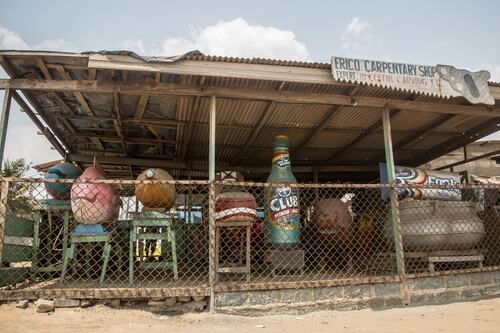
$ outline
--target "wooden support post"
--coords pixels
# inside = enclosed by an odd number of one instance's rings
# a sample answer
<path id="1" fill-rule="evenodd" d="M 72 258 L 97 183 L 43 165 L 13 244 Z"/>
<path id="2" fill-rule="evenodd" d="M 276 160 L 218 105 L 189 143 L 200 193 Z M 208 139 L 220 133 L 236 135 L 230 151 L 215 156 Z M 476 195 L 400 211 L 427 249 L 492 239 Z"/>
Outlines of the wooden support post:
<path id="1" fill-rule="evenodd" d="M 396 184 L 395 183 L 395 174 L 394 159 L 392 147 L 392 142 L 390 120 L 390 112 L 389 108 L 384 108 L 382 117 L 383 119 L 384 143 L 387 169 L 387 174 L 390 186 L 391 186 L 390 191 L 391 216 L 396 256 L 396 262 L 398 274 L 401 278 L 401 293 L 404 305 L 409 303 L 409 293 L 405 270 L 404 252 L 401 232 L 401 228 L 399 214 L 399 207 Z"/>
<path id="2" fill-rule="evenodd" d="M 0 191 L 0 265 L 2 262 L 4 239 L 5 226 L 7 210 L 8 195 L 9 189 L 9 182 L 4 180 L 1 182 Z"/>
<path id="3" fill-rule="evenodd" d="M 215 292 L 214 294 L 216 275 L 216 264 L 215 259 L 216 255 L 215 214 L 215 186 L 214 182 L 215 176 L 215 142 L 216 134 L 215 136 L 216 124 L 216 96 L 211 96 L 210 104 L 209 137 L 209 179 L 210 183 L 209 192 L 209 274 L 210 296 L 210 303 L 209 305 L 211 313 L 215 311 Z"/>
<path id="4" fill-rule="evenodd" d="M 3 166 L 3 161 L 5 145 L 7 131 L 9 118 L 10 110 L 12 95 L 12 90 L 8 89 L 5 92 L 2 110 L 0 117 L 0 170 Z"/>

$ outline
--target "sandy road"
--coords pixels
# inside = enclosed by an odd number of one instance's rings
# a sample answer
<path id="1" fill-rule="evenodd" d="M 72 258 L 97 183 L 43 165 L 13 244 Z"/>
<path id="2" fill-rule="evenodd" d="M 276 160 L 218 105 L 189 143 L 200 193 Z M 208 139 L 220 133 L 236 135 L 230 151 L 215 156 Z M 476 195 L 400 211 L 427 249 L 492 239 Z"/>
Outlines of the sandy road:
<path id="1" fill-rule="evenodd" d="M 257 317 L 244 317 L 205 313 L 174 316 L 160 316 L 140 309 L 124 309 L 116 310 L 102 305 L 98 305 L 87 309 L 57 309 L 53 314 L 37 314 L 32 303 L 27 310 L 16 309 L 14 304 L 0 305 L 0 332 L 49 332 L 53 333 L 84 332 L 131 332 L 135 333 L 150 332 L 167 332 L 171 333 L 184 332 L 203 333 L 228 332 L 235 333 L 258 332 L 302 332 L 368 332 L 372 333 L 383 332 L 425 333 L 440 332 L 496 332 L 500 332 L 500 298 L 479 301 L 436 306 L 430 306 L 383 310 L 383 311 L 364 310 L 344 312 L 328 311 L 311 313 L 302 316 L 290 315 L 280 315 Z"/>

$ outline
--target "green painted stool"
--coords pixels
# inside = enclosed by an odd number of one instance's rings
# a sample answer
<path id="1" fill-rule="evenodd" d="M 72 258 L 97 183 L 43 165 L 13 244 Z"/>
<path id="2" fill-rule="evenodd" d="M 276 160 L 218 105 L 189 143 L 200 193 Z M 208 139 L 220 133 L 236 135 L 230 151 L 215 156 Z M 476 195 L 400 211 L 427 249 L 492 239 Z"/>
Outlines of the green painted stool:
<path id="1" fill-rule="evenodd" d="M 90 248 L 88 245 L 95 243 L 103 243 L 103 255 L 102 253 L 103 263 L 99 282 L 100 286 L 104 281 L 111 251 L 111 237 L 110 233 L 92 234 L 79 234 L 73 233 L 71 236 L 71 244 L 70 248 L 66 252 L 64 258 L 62 271 L 61 276 L 61 282 L 64 283 L 64 282 L 68 267 L 68 264 L 75 259 L 76 248 L 78 244 L 87 244 L 86 259 L 87 274 L 89 273 L 90 261 L 90 254 L 89 250 Z"/>
<path id="2" fill-rule="evenodd" d="M 31 275 L 31 281 L 35 280 L 37 273 L 48 272 L 61 272 L 62 268 L 62 262 L 66 253 L 68 248 L 69 232 L 69 228 L 72 221 L 70 216 L 71 208 L 70 201 L 49 199 L 38 203 L 33 210 L 34 221 L 32 251 L 32 262 L 30 271 Z M 58 236 L 62 237 L 61 241 L 62 253 L 61 258 L 56 258 L 54 250 Z M 44 246 L 40 247 L 43 242 Z"/>
<path id="3" fill-rule="evenodd" d="M 134 278 L 134 269 L 136 258 L 136 241 L 149 240 L 162 241 L 162 253 L 166 245 L 169 245 L 171 252 L 171 260 L 167 260 L 155 262 L 147 262 L 142 260 L 142 250 L 139 255 L 141 260 L 139 268 L 144 269 L 163 269 L 167 268 L 172 270 L 174 275 L 174 280 L 178 280 L 178 273 L 177 252 L 175 232 L 173 226 L 173 218 L 170 214 L 158 211 L 150 211 L 144 211 L 140 213 L 131 213 L 132 217 L 130 233 L 129 266 L 129 282 L 133 284 Z"/>

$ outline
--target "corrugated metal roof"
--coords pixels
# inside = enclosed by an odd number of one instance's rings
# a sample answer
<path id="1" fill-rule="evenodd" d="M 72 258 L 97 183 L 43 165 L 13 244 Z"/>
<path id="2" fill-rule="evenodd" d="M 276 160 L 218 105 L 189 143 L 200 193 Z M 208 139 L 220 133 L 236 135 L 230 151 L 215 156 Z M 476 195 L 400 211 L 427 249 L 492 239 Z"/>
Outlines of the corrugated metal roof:
<path id="1" fill-rule="evenodd" d="M 217 98 L 217 110 L 216 153 L 221 165 L 226 166 L 237 162 L 246 167 L 259 163 L 267 167 L 271 162 L 273 137 L 278 134 L 288 134 L 292 151 L 309 139 L 308 146 L 292 153 L 292 164 L 294 158 L 302 164 L 324 164 L 337 151 L 334 163 L 361 163 L 376 164 L 383 159 L 383 136 L 380 125 L 382 112 L 377 108 L 354 106 L 341 106 L 335 111 L 331 105 L 320 104 L 275 103 L 269 109 L 270 101 L 227 98 Z M 143 117 L 151 122 L 143 124 L 129 120 L 135 118 L 139 96 L 119 93 L 121 115 L 124 119 L 124 130 L 126 138 L 145 141 L 127 143 L 128 152 L 121 152 L 122 148 L 120 141 L 102 142 L 106 148 L 127 156 L 185 162 L 184 155 L 195 167 L 196 175 L 205 175 L 207 171 L 198 169 L 207 167 L 208 149 L 208 127 L 210 98 L 190 96 L 149 96 Z M 406 92 L 370 86 L 346 84 L 323 84 L 299 82 L 284 82 L 238 78 L 191 75 L 180 75 L 161 73 L 161 83 L 178 83 L 186 85 L 249 89 L 256 89 L 281 93 L 300 92 L 306 94 L 329 94 L 358 96 L 459 105 L 468 105 L 464 98 L 443 99 L 429 96 L 417 96 Z M 119 139 L 112 121 L 97 121 L 90 118 L 69 120 L 80 136 L 73 138 L 59 118 L 62 115 L 71 116 L 53 92 L 28 92 L 40 105 L 39 113 L 46 116 L 50 126 L 69 138 L 68 146 L 74 150 L 92 152 L 99 151 L 97 144 L 85 136 L 104 134 Z M 486 120 L 482 117 L 456 115 L 447 122 L 395 152 L 396 160 L 403 162 L 424 151 L 430 151 L 440 143 L 456 139 L 461 133 L 476 127 Z M 407 138 L 441 117 L 439 113 L 407 111 L 403 110 L 391 119 L 394 143 Z M 329 69 L 331 64 L 311 63 L 264 59 L 251 59 L 207 56 L 198 54 L 186 55 L 183 59 L 325 69 Z M 52 66 L 63 65 L 73 79 L 85 79 L 89 76 L 84 57 L 47 53 L 43 55 L 44 61 Z M 6 55 L 17 77 L 33 78 L 35 74 L 43 76 L 33 56 L 28 52 L 20 55 Z M 133 82 L 142 82 L 155 79 L 155 75 L 151 72 L 97 69 L 97 80 L 122 80 L 126 77 Z M 83 93 L 95 115 L 114 116 L 113 98 L 111 94 Z M 72 92 L 58 93 L 79 116 L 86 116 L 84 111 Z M 255 140 L 251 140 L 265 111 L 269 112 Z M 128 165 L 114 166 L 121 176 L 124 170 L 128 170 Z M 327 124 L 320 123 L 329 112 L 334 112 Z M 152 126 L 161 137 L 158 142 L 148 125 Z M 188 135 L 188 126 L 193 119 L 192 135 Z M 186 171 L 180 170 L 174 174 L 184 177 Z M 243 156 L 246 143 L 250 143 L 246 156 Z M 57 71 L 50 67 L 51 73 L 58 79 Z M 135 167 L 133 171 L 137 174 L 143 167 Z M 188 151 L 183 151 L 188 140 Z M 164 121 L 155 125 L 154 120 Z M 371 127 L 373 132 L 364 134 Z M 322 131 L 315 130 L 321 126 Z"/>

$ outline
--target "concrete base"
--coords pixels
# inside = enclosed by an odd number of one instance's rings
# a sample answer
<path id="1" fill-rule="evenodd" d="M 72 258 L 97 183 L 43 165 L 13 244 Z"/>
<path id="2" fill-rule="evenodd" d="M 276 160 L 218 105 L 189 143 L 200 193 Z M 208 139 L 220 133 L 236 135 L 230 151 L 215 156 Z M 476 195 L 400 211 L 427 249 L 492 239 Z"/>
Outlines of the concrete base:
<path id="1" fill-rule="evenodd" d="M 404 306 L 400 290 L 400 283 L 377 283 L 373 284 L 358 284 L 342 286 L 319 288 L 270 290 L 265 291 L 227 292 L 216 293 L 215 298 L 216 311 L 222 313 L 254 316 L 261 315 L 290 313 L 297 314 L 321 310 L 354 310 L 366 308 L 379 309 Z M 410 294 L 410 306 L 450 303 L 460 301 L 467 301 L 490 297 L 500 297 L 500 271 L 468 273 L 408 279 L 408 286 Z"/>

